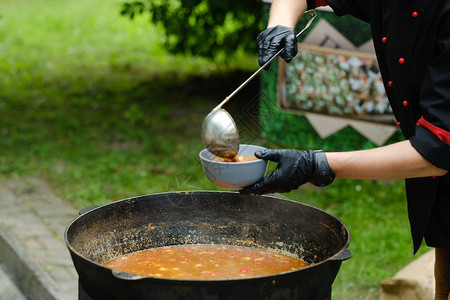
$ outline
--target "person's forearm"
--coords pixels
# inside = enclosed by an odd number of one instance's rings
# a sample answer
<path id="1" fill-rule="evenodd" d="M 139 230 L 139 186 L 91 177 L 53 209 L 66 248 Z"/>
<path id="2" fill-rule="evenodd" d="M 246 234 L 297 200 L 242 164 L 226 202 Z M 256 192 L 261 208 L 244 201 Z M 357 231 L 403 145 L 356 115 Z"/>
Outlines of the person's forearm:
<path id="1" fill-rule="evenodd" d="M 273 27 L 277 25 L 282 25 L 287 27 L 294 28 L 297 23 L 303 15 L 307 8 L 307 0 L 275 0 L 272 4 L 267 28 Z"/>
<path id="2" fill-rule="evenodd" d="M 344 152 L 327 152 L 327 159 L 331 169 L 334 171 L 337 177 L 360 179 L 397 179 L 446 175 L 447 171 L 436 167 L 423 158 L 414 148 L 409 141 L 403 141 L 391 145 L 367 150 Z"/>

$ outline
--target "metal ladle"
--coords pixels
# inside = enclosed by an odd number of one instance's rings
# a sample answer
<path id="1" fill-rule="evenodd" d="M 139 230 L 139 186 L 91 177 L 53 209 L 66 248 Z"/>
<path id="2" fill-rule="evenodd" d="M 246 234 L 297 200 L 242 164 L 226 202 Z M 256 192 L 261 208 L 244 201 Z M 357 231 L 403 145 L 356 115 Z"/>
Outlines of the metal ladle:
<path id="1" fill-rule="evenodd" d="M 240 142 L 238 129 L 232 117 L 225 109 L 221 108 L 227 102 L 253 79 L 275 59 L 284 49 L 284 48 L 280 50 L 273 56 L 244 82 L 207 115 L 202 124 L 201 133 L 201 138 L 204 145 L 208 150 L 208 151 L 217 156 L 227 158 L 232 158 L 236 156 L 239 150 L 239 146 Z M 311 18 L 306 25 L 296 36 L 296 39 L 308 28 L 317 15 L 316 10 L 309 10 L 304 13 L 306 14 L 310 14 Z"/>

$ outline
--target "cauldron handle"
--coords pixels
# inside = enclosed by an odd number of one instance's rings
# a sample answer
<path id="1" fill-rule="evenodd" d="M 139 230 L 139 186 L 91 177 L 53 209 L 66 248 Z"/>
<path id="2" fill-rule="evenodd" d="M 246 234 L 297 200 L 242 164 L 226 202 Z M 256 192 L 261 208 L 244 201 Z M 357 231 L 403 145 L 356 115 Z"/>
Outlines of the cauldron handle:
<path id="1" fill-rule="evenodd" d="M 113 276 L 120 279 L 125 280 L 138 280 L 147 277 L 147 276 L 136 274 L 126 272 L 114 269 L 111 270 Z"/>
<path id="2" fill-rule="evenodd" d="M 90 212 L 90 211 L 95 209 L 99 207 L 100 206 L 88 206 L 90 207 L 86 207 L 79 210 L 78 214 L 81 215 L 86 214 L 84 213 Z"/>
<path id="3" fill-rule="evenodd" d="M 349 249 L 345 248 L 346 249 L 343 249 L 330 258 L 330 260 L 334 260 L 343 261 L 350 259 L 352 257 L 352 253 Z"/>

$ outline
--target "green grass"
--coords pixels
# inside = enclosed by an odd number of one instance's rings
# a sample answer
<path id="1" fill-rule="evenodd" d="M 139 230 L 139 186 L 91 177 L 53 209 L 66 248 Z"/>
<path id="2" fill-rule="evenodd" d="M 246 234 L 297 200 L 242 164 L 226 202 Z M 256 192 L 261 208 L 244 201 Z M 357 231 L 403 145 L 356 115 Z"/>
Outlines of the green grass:
<path id="1" fill-rule="evenodd" d="M 81 0 L 77 1 L 57 0 L 2 0 L 0 6 L 0 175 L 5 178 L 20 176 L 38 176 L 48 181 L 59 196 L 71 202 L 76 209 L 138 195 L 177 190 L 218 190 L 203 174 L 197 154 L 202 147 L 199 135 L 200 125 L 207 112 L 243 81 L 248 71 L 256 70 L 256 58 L 242 56 L 225 66 L 198 58 L 168 55 L 160 45 L 162 30 L 148 23 L 146 18 L 138 18 L 132 22 L 119 16 L 120 1 Z M 413 259 L 403 186 L 401 181 L 385 182 L 348 180 L 338 179 L 331 187 L 319 189 L 308 185 L 284 196 L 328 210 L 344 221 L 353 235 L 350 246 L 354 257 L 344 262 L 334 285 L 334 299 L 376 299 L 380 281 L 391 276 Z M 257 86 L 250 86 L 233 99 L 234 111 L 257 94 Z M 265 143 L 264 139 L 258 139 L 257 143 Z M 279 147 L 272 143 L 267 143 L 272 147 Z"/>

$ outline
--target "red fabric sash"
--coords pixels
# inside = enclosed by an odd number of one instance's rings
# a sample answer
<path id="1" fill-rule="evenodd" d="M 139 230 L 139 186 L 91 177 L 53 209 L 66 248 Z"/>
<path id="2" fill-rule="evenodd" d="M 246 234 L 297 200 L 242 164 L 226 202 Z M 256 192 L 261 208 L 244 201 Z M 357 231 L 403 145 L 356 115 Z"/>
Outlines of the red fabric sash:
<path id="1" fill-rule="evenodd" d="M 417 121 L 417 125 L 422 126 L 431 132 L 436 136 L 442 141 L 449 145 L 450 145 L 450 132 L 449 132 L 434 125 L 425 120 L 423 116 Z"/>
<path id="2" fill-rule="evenodd" d="M 324 6 L 328 6 L 328 5 L 325 0 L 315 0 L 316 6 L 317 7 Z"/>

